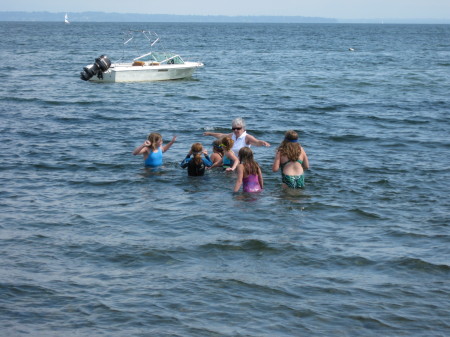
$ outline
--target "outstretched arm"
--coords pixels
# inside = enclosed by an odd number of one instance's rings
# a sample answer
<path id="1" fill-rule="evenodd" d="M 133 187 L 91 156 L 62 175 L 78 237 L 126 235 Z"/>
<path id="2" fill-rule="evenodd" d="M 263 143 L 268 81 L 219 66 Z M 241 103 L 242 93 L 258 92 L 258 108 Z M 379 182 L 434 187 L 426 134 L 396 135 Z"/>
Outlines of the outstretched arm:
<path id="1" fill-rule="evenodd" d="M 172 140 L 167 144 L 164 146 L 163 147 L 163 152 L 166 152 L 173 144 L 176 140 L 177 136 L 173 136 Z"/>
<path id="2" fill-rule="evenodd" d="M 219 158 L 221 159 L 219 160 L 214 163 L 213 164 L 210 168 L 214 168 L 220 166 L 224 165 L 223 164 L 223 158 Z"/>
<path id="3" fill-rule="evenodd" d="M 204 132 L 203 135 L 206 136 L 212 136 L 218 139 L 219 139 L 226 136 L 230 136 L 230 134 L 219 133 L 209 132 Z"/>
<path id="4" fill-rule="evenodd" d="M 253 136 L 247 134 L 246 139 L 246 143 L 251 145 L 258 146 L 264 146 L 268 147 L 271 145 L 268 142 L 261 140 L 258 139 Z"/>
<path id="5" fill-rule="evenodd" d="M 231 168 L 227 168 L 226 171 L 234 171 L 236 168 L 240 163 L 239 159 L 236 156 L 232 151 L 229 151 L 224 153 L 224 155 L 225 155 L 233 161 L 233 164 Z"/>

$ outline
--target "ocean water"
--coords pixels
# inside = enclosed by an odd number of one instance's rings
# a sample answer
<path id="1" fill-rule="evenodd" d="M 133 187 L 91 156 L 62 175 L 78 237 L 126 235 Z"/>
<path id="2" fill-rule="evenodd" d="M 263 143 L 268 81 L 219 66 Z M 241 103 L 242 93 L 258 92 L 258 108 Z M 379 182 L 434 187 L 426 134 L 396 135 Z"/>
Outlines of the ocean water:
<path id="1" fill-rule="evenodd" d="M 450 25 L 439 25 L 120 23 L 2 23 L 0 46 L 0 180 L 0 328 L 5 336 L 416 336 L 448 336 L 450 332 L 450 230 L 450 148 Z M 166 49 L 180 53 L 185 59 L 205 62 L 205 67 L 186 80 L 148 83 L 96 84 L 79 80 L 79 71 L 102 53 L 114 60 L 120 59 L 123 29 L 155 29 Z M 252 147 L 265 177 L 265 189 L 260 195 L 233 194 L 234 175 L 212 170 L 203 177 L 191 178 L 178 166 L 193 142 L 201 141 L 210 152 L 213 138 L 203 136 L 204 131 L 229 132 L 232 118 L 244 117 L 249 133 L 271 143 L 271 147 Z M 282 190 L 280 172 L 271 172 L 272 159 L 286 129 L 297 130 L 311 164 L 303 191 Z M 175 134 L 178 140 L 164 156 L 164 167 L 156 171 L 145 171 L 141 157 L 130 154 L 153 131 L 160 132 L 167 142 Z"/>

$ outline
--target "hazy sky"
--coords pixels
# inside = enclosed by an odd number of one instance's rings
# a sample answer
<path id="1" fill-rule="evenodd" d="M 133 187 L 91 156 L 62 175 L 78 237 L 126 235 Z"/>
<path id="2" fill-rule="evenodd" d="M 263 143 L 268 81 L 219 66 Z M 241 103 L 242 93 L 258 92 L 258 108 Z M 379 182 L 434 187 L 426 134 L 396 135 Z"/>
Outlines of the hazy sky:
<path id="1" fill-rule="evenodd" d="M 90 0 L 15 0 L 13 1 L 3 1 L 0 5 L 0 11 L 23 11 L 76 12 L 93 11 L 127 13 L 159 14 L 198 15 L 227 15 L 231 16 L 262 15 L 285 16 L 302 16 L 349 19 L 366 19 L 381 18 L 414 19 L 418 18 L 435 19 L 450 19 L 450 0 L 269 0 L 168 0 L 164 1 L 148 0 L 133 1 L 115 0 L 100 1 Z"/>

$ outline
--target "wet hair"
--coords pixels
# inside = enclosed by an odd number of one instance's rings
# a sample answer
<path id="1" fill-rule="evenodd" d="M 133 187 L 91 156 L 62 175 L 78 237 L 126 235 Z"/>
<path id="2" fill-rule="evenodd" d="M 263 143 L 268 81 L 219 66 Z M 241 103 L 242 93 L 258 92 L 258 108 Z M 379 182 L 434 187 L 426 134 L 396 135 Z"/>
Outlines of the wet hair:
<path id="1" fill-rule="evenodd" d="M 213 144 L 213 149 L 219 153 L 219 154 L 223 154 L 223 150 L 221 146 L 220 147 L 221 141 L 218 139 L 217 139 L 213 141 L 212 146 Z"/>
<path id="2" fill-rule="evenodd" d="M 285 137 L 284 139 L 280 145 L 277 150 L 278 151 L 283 155 L 287 157 L 290 161 L 294 161 L 298 160 L 301 154 L 301 146 L 298 142 L 298 133 L 293 130 L 289 130 L 285 132 Z"/>
<path id="3" fill-rule="evenodd" d="M 259 170 L 259 166 L 257 162 L 254 160 L 253 151 L 248 147 L 242 147 L 239 151 L 239 159 L 240 163 L 244 166 L 244 172 L 248 175 L 258 174 Z"/>
<path id="4" fill-rule="evenodd" d="M 234 142 L 231 137 L 226 136 L 222 138 L 221 137 L 220 143 L 221 143 L 220 145 L 224 151 L 230 151 L 232 148 L 234 144 Z"/>
<path id="5" fill-rule="evenodd" d="M 151 143 L 152 144 L 148 147 L 153 151 L 154 151 L 158 149 L 158 144 L 162 139 L 162 138 L 161 134 L 157 133 L 150 133 L 147 138 Z"/>
<path id="6" fill-rule="evenodd" d="M 241 127 L 245 130 L 246 129 L 246 125 L 244 120 L 240 117 L 236 118 L 232 121 L 232 127 Z"/>
<path id="7" fill-rule="evenodd" d="M 191 151 L 194 157 L 193 156 L 193 160 L 196 165 L 200 165 L 202 163 L 202 159 L 201 157 L 203 149 L 202 144 L 200 143 L 193 143 L 191 147 Z"/>

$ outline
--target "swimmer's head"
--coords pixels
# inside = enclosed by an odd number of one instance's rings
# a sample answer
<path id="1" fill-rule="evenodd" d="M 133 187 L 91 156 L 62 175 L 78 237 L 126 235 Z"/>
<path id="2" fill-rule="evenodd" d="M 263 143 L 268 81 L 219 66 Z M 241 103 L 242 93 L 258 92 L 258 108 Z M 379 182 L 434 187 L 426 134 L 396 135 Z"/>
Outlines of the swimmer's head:
<path id="1" fill-rule="evenodd" d="M 212 143 L 213 147 L 213 151 L 216 152 L 223 153 L 223 150 L 220 144 L 221 144 L 221 141 L 218 139 L 217 139 Z"/>
<path id="2" fill-rule="evenodd" d="M 192 144 L 191 148 L 191 152 L 194 154 L 201 154 L 203 152 L 203 148 L 201 143 L 195 143 L 193 144 Z"/>
<path id="3" fill-rule="evenodd" d="M 287 130 L 285 134 L 285 140 L 289 142 L 294 142 L 298 141 L 298 133 L 293 130 Z"/>
<path id="4" fill-rule="evenodd" d="M 232 122 L 232 131 L 236 138 L 240 137 L 245 131 L 245 123 L 243 119 L 239 117 L 239 118 L 234 119 Z"/>
<path id="5" fill-rule="evenodd" d="M 244 119 L 243 121 L 243 118 L 239 117 L 237 118 L 235 118 L 232 122 L 232 128 L 242 128 L 244 131 L 246 126 Z"/>
<path id="6" fill-rule="evenodd" d="M 193 143 L 191 147 L 191 151 L 194 157 L 193 158 L 194 162 L 196 165 L 200 165 L 202 161 L 201 157 L 203 150 L 202 144 L 200 143 Z"/>
<path id="7" fill-rule="evenodd" d="M 241 163 L 244 162 L 250 162 L 254 160 L 253 155 L 253 151 L 248 147 L 242 147 L 239 151 L 239 159 Z"/>
<path id="8" fill-rule="evenodd" d="M 301 154 L 301 147 L 299 143 L 298 142 L 298 133 L 293 130 L 289 130 L 285 133 L 285 137 L 278 149 L 282 155 L 286 156 L 290 161 L 294 161 L 298 160 Z"/>
<path id="9" fill-rule="evenodd" d="M 161 147 L 162 141 L 162 136 L 158 133 L 150 133 L 147 138 L 151 143 L 150 147 L 154 150 L 156 150 L 160 145 Z"/>
<path id="10" fill-rule="evenodd" d="M 234 144 L 234 142 L 231 138 L 231 137 L 226 136 L 222 138 L 221 137 L 220 143 L 221 141 L 220 145 L 224 151 L 230 151 L 232 148 Z"/>

